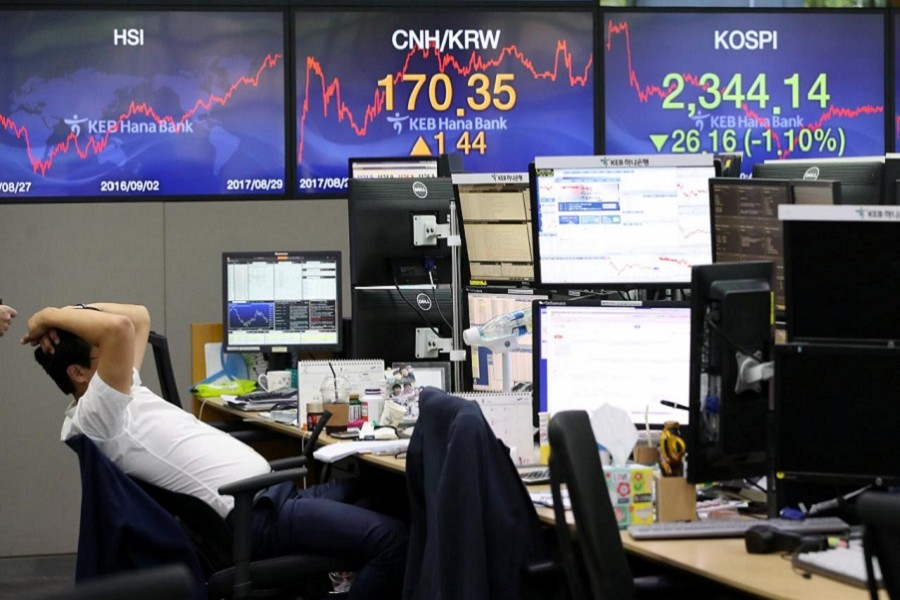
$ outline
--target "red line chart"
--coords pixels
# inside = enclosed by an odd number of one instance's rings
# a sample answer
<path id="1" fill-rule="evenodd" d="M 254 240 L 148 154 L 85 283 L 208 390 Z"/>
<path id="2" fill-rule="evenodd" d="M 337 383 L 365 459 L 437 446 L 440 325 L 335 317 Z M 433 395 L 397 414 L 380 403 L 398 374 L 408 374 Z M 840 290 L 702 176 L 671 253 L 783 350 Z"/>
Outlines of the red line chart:
<path id="1" fill-rule="evenodd" d="M 10 118 L 0 114 L 0 128 L 10 133 L 25 144 L 25 149 L 33 171 L 43 176 L 52 168 L 54 160 L 57 156 L 67 154 L 74 150 L 81 159 L 85 159 L 92 155 L 98 155 L 107 147 L 111 135 L 117 132 L 120 124 L 136 116 L 148 117 L 158 125 L 165 123 L 176 126 L 187 121 L 201 111 L 208 111 L 218 106 L 224 107 L 241 88 L 258 86 L 262 77 L 278 65 L 282 58 L 282 54 L 269 54 L 264 58 L 254 76 L 242 76 L 232 83 L 228 90 L 222 94 L 211 94 L 206 98 L 199 98 L 192 107 L 179 116 L 167 115 L 159 115 L 153 106 L 145 102 L 131 101 L 125 111 L 115 119 L 115 125 L 111 126 L 104 135 L 97 137 L 89 136 L 85 142 L 80 142 L 75 133 L 71 133 L 63 140 L 50 148 L 45 158 L 36 157 L 33 152 L 30 136 L 26 126 L 20 126 Z"/>

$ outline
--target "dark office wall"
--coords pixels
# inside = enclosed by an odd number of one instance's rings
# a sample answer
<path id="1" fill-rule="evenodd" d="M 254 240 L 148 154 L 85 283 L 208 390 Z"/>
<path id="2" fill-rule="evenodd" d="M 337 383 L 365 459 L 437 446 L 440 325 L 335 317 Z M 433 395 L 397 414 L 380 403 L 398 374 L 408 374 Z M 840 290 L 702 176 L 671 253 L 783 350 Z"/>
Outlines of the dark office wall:
<path id="1" fill-rule="evenodd" d="M 190 385 L 190 323 L 221 321 L 221 251 L 269 248 L 308 249 L 339 249 L 345 254 L 344 273 L 349 273 L 346 258 L 349 248 L 345 200 L 318 201 L 264 201 L 0 205 L 0 298 L 20 311 L 12 330 L 0 340 L 0 532 L 0 557 L 69 553 L 75 550 L 80 502 L 80 488 L 76 455 L 58 440 L 63 413 L 68 401 L 36 364 L 30 350 L 17 344 L 29 315 L 43 306 L 102 300 L 143 303 L 151 310 L 154 328 L 168 335 L 177 379 L 186 403 L 191 399 L 185 389 Z M 142 371 L 150 388 L 158 387 L 150 354 Z M 344 305 L 349 307 L 350 293 L 345 288 Z"/>

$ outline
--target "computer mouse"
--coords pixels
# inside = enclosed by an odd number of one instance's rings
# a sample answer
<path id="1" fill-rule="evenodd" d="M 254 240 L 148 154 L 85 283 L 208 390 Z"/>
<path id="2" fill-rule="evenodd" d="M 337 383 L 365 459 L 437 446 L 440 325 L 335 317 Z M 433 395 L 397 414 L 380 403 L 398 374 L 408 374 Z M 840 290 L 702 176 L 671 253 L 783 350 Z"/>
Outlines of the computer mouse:
<path id="1" fill-rule="evenodd" d="M 827 549 L 827 537 L 818 535 L 801 535 L 783 531 L 767 525 L 755 525 L 747 530 L 744 536 L 747 553 L 760 554 L 779 552 L 792 552 L 802 547 L 803 551 L 815 551 Z"/>

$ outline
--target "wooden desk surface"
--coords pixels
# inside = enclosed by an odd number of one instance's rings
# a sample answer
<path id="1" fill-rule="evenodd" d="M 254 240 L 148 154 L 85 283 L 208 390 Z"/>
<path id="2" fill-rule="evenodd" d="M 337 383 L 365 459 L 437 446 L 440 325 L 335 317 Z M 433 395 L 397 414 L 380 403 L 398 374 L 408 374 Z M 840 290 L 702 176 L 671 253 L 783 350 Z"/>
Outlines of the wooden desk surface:
<path id="1" fill-rule="evenodd" d="M 276 422 L 258 413 L 238 410 L 227 406 L 220 398 L 206 398 L 205 402 L 207 406 L 228 414 L 239 417 L 245 421 L 257 424 L 292 437 L 305 438 L 309 436 L 308 432 L 297 427 Z M 392 455 L 361 454 L 356 456 L 361 460 L 387 470 L 403 474 L 407 465 L 405 459 L 399 459 Z M 320 444 L 327 445 L 346 441 L 334 438 L 323 432 L 318 439 Z"/>
<path id="2" fill-rule="evenodd" d="M 743 538 L 635 541 L 625 530 L 620 535 L 626 552 L 644 559 L 698 575 L 746 593 L 766 598 L 789 600 L 864 600 L 869 598 L 867 590 L 844 584 L 817 574 L 807 578 L 794 571 L 789 560 L 777 554 L 750 554 L 746 552 Z M 552 508 L 536 507 L 541 521 L 548 525 L 556 524 Z M 567 512 L 567 522 L 574 531 L 574 520 L 571 513 Z M 882 589 L 879 598 L 888 600 L 887 594 Z"/>

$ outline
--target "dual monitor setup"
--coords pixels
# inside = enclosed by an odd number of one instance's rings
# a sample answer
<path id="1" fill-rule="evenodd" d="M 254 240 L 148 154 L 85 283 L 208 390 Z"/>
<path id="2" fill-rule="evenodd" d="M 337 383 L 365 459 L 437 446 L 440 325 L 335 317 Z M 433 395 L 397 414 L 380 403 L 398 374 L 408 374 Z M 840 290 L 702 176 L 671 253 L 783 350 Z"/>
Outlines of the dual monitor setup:
<path id="1" fill-rule="evenodd" d="M 835 483 L 894 481 L 887 426 L 898 350 L 883 340 L 900 340 L 900 323 L 890 305 L 900 287 L 900 267 L 883 251 L 900 243 L 900 224 L 888 222 L 895 209 L 882 205 L 891 158 L 881 159 L 868 196 L 859 196 L 852 174 L 871 169 L 869 160 L 828 165 L 841 179 L 808 180 L 763 168 L 755 178 L 722 177 L 710 156 L 586 156 L 536 158 L 528 173 L 455 174 L 447 158 L 352 159 L 349 199 L 350 274 L 353 317 L 348 328 L 342 322 L 340 252 L 226 253 L 223 257 L 226 348 L 292 354 L 325 349 L 349 358 L 381 358 L 389 363 L 416 360 L 415 329 L 428 328 L 439 338 L 451 338 L 455 327 L 473 326 L 518 309 L 531 309 L 532 333 L 520 339 L 510 361 L 515 392 L 533 392 L 535 413 L 613 405 L 624 409 L 640 429 L 676 419 L 684 426 L 690 451 L 686 476 L 695 483 L 764 475 Z M 486 348 L 471 347 L 462 389 L 500 391 L 501 361 Z M 435 233 L 447 225 L 453 210 L 461 224 L 460 289 L 454 290 L 450 244 Z M 774 345 L 774 321 L 784 322 L 790 344 Z M 465 295 L 460 316 L 453 313 L 454 292 Z M 820 209 L 837 209 L 843 216 L 817 216 Z"/>

